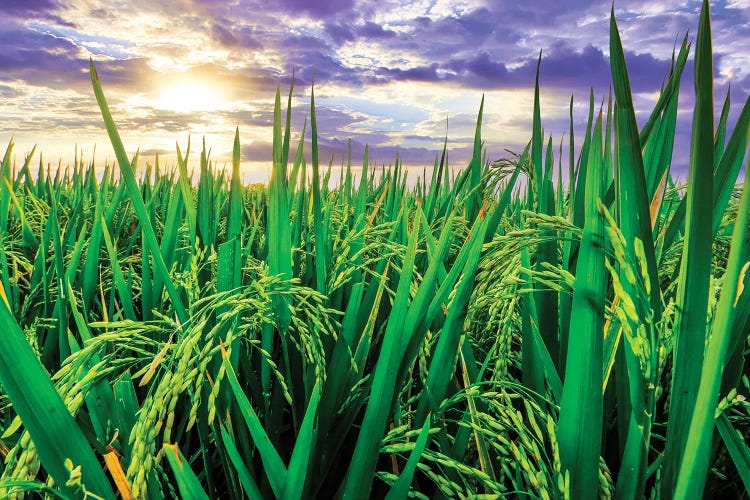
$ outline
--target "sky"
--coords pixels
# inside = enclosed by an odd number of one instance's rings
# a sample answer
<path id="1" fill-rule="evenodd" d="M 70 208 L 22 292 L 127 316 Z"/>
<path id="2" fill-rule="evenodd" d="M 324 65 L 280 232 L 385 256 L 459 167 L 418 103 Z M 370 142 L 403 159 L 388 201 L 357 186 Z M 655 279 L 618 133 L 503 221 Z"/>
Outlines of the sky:
<path id="1" fill-rule="evenodd" d="M 373 165 L 392 165 L 397 154 L 413 174 L 431 167 L 447 136 L 450 165 L 462 169 L 469 159 L 478 109 L 484 94 L 483 138 L 490 160 L 520 151 L 530 138 L 536 62 L 542 51 L 540 78 L 542 126 L 557 148 L 568 129 L 569 98 L 574 97 L 575 136 L 580 145 L 588 108 L 588 92 L 593 89 L 598 104 L 607 98 L 610 86 L 609 51 L 610 0 L 419 0 L 411 2 L 356 0 L 309 1 L 305 0 L 102 0 L 0 0 L 0 151 L 13 139 L 17 163 L 37 144 L 45 163 L 68 165 L 77 151 L 87 163 L 93 158 L 99 167 L 114 158 L 91 87 L 88 63 L 92 57 L 128 153 L 141 152 L 141 168 L 158 153 L 162 163 L 174 163 L 176 143 L 184 150 L 190 136 L 194 152 L 204 138 L 217 167 L 229 165 L 235 127 L 239 126 L 244 180 L 263 183 L 270 174 L 273 106 L 277 85 L 285 95 L 295 72 L 293 135 L 297 140 L 309 111 L 311 81 L 315 74 L 316 111 L 323 162 L 341 166 L 350 139 L 354 165 L 360 164 L 367 143 Z M 646 121 L 668 69 L 674 46 L 688 31 L 691 41 L 696 37 L 701 1 L 615 1 L 615 11 L 623 41 L 639 123 Z M 717 113 L 729 87 L 733 104 L 731 124 L 750 93 L 750 0 L 711 1 Z M 686 179 L 693 98 L 692 54 L 683 78 L 673 172 Z"/>

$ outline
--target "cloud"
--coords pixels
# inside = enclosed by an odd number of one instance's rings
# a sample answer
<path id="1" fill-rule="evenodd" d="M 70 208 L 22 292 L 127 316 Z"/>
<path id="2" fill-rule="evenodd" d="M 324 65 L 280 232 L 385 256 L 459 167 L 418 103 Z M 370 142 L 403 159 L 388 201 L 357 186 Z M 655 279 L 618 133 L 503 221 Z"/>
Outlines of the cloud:
<path id="1" fill-rule="evenodd" d="M 4 0 L 2 4 L 0 4 L 0 13 L 18 16 L 27 15 L 31 13 L 46 12 L 58 8 L 58 3 L 54 0 Z"/>
<path id="2" fill-rule="evenodd" d="M 19 80 L 29 83 L 47 86 L 54 88 L 64 87 L 74 85 L 83 80 L 77 70 L 79 65 L 79 48 L 67 40 L 29 30 L 12 24 L 5 27 L 0 28 L 0 81 Z"/>
<path id="3" fill-rule="evenodd" d="M 397 36 L 396 32 L 384 28 L 378 24 L 369 21 L 364 23 L 364 25 L 360 27 L 356 30 L 357 35 L 361 37 L 372 39 L 386 39 L 393 38 Z"/>
<path id="4" fill-rule="evenodd" d="M 22 90 L 11 85 L 0 85 L 0 97 L 7 99 L 11 99 L 18 98 L 24 95 L 24 93 Z"/>
<path id="5" fill-rule="evenodd" d="M 590 45 L 586 46 L 582 51 L 575 51 L 563 44 L 557 44 L 550 49 L 548 57 L 543 54 L 540 71 L 541 84 L 562 89 L 579 90 L 592 87 L 606 93 L 611 81 L 610 62 L 601 49 Z M 658 90 L 669 68 L 669 61 L 656 59 L 653 55 L 646 53 L 636 54 L 626 50 L 625 55 L 632 91 L 636 93 L 652 92 Z M 530 76 L 534 70 L 533 64 L 529 62 L 517 71 Z"/>
<path id="6" fill-rule="evenodd" d="M 235 46 L 239 45 L 239 41 L 235 35 L 231 33 L 228 29 L 218 24 L 213 24 L 211 30 L 212 35 L 214 39 L 223 45 L 230 46 Z"/>
<path id="7" fill-rule="evenodd" d="M 429 82 L 437 82 L 444 79 L 438 76 L 437 71 L 438 67 L 438 63 L 434 63 L 426 67 L 420 67 L 403 70 L 396 68 L 391 68 L 381 67 L 379 73 L 381 75 L 386 75 L 395 80 Z"/>
<path id="8" fill-rule="evenodd" d="M 280 0 L 276 5 L 288 13 L 306 13 L 316 19 L 322 19 L 351 10 L 354 6 L 353 0 L 333 0 L 317 2 L 311 2 L 308 0 Z M 263 7 L 268 7 L 268 4 L 263 4 Z"/>
<path id="9" fill-rule="evenodd" d="M 530 58 L 510 69 L 503 63 L 494 59 L 490 53 L 482 51 L 466 59 L 455 57 L 443 63 L 436 63 L 407 69 L 380 67 L 370 82 L 382 84 L 391 80 L 402 81 L 415 81 L 465 85 L 479 89 L 509 89 L 533 87 L 537 66 L 537 58 Z M 543 54 L 540 71 L 540 83 L 544 88 L 579 92 L 592 87 L 601 92 L 606 92 L 611 82 L 610 62 L 602 50 L 590 45 L 579 52 L 561 43 L 551 47 L 549 52 Z M 626 51 L 626 60 L 629 70 L 633 92 L 652 92 L 658 90 L 669 69 L 669 61 L 656 59 L 650 54 L 636 54 Z M 580 75 L 587 75 L 583 80 Z"/>
<path id="10" fill-rule="evenodd" d="M 273 147 L 271 142 L 257 140 L 259 141 L 253 141 L 248 144 L 241 147 L 241 157 L 246 161 L 271 161 L 273 157 Z"/>
<path id="11" fill-rule="evenodd" d="M 486 52 L 482 52 L 472 59 L 464 63 L 463 69 L 478 80 L 491 84 L 495 81 L 495 85 L 504 80 L 507 80 L 509 73 L 504 64 L 491 60 L 490 55 Z M 475 85 L 480 82 L 474 80 Z M 453 67 L 460 67 L 459 64 Z"/>
<path id="12" fill-rule="evenodd" d="M 487 110 L 487 145 L 494 148 L 521 144 L 529 131 L 533 85 L 539 51 L 543 53 L 540 78 L 545 129 L 556 134 L 567 129 L 567 95 L 574 93 L 584 109 L 589 88 L 594 87 L 597 100 L 605 98 L 610 86 L 608 33 L 610 3 L 603 0 L 544 0 L 536 2 L 512 2 L 508 0 L 440 0 L 401 2 L 394 0 L 335 0 L 328 2 L 290 0 L 268 3 L 257 0 L 132 0 L 130 15 L 123 15 L 115 0 L 4 0 L 0 6 L 0 98 L 9 102 L 0 113 L 6 119 L 0 133 L 12 133 L 13 127 L 37 136 L 40 144 L 49 139 L 49 129 L 75 142 L 77 135 L 101 129 L 89 82 L 88 59 L 93 55 L 107 96 L 131 144 L 140 144 L 146 150 L 160 151 L 169 136 L 191 130 L 214 137 L 238 124 L 246 129 L 249 154 L 267 152 L 274 94 L 278 84 L 287 89 L 294 69 L 296 87 L 294 125 L 297 131 L 308 112 L 310 85 L 315 74 L 321 147 L 340 156 L 350 136 L 358 157 L 367 143 L 379 161 L 392 162 L 398 145 L 405 159 L 430 163 L 443 138 L 445 118 L 449 116 L 449 137 L 454 137 L 456 162 L 468 153 L 476 104 L 483 92 L 496 99 Z M 690 29 L 695 39 L 698 3 L 673 0 L 656 3 L 640 0 L 615 5 L 640 121 L 666 76 L 675 39 Z M 750 17 L 744 0 L 733 0 L 713 6 L 716 94 L 722 96 L 731 80 L 733 102 L 742 103 L 750 91 Z M 184 113 L 161 109 L 154 100 L 173 83 L 198 80 L 213 82 L 224 103 L 215 109 Z M 680 109 L 690 110 L 692 102 L 692 64 L 687 63 Z M 680 113 L 678 127 L 690 129 L 686 113 Z M 221 152 L 232 149 L 222 143 Z"/>
<path id="13" fill-rule="evenodd" d="M 143 157 L 149 157 L 158 155 L 163 157 L 164 156 L 174 155 L 175 151 L 162 148 L 153 148 L 149 149 L 145 149 L 140 151 L 140 155 Z"/>
<path id="14" fill-rule="evenodd" d="M 257 38 L 254 28 L 245 26 L 241 27 L 235 27 L 228 23 L 212 23 L 210 30 L 212 39 L 223 46 L 238 49 L 253 49 L 255 50 L 262 49 L 263 45 Z"/>
<path id="15" fill-rule="evenodd" d="M 7 21 L 11 19 L 24 21 L 34 19 L 51 21 L 63 26 L 73 27 L 74 23 L 61 17 L 55 13 L 60 7 L 59 1 L 55 0 L 4 0 L 0 5 L 0 17 Z"/>

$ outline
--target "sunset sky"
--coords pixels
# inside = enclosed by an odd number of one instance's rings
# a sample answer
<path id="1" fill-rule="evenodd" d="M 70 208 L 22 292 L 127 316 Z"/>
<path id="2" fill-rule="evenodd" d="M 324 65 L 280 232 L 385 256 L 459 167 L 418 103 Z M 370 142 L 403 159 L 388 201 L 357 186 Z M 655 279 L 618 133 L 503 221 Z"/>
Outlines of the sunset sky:
<path id="1" fill-rule="evenodd" d="M 590 86 L 599 102 L 607 96 L 610 79 L 608 56 L 610 1 L 566 0 L 487 0 L 394 2 L 390 1 L 334 0 L 329 2 L 232 0 L 210 1 L 172 0 L 101 1 L 83 0 L 0 0 L 0 150 L 14 137 L 17 162 L 37 143 L 47 163 L 72 162 L 76 144 L 90 160 L 96 143 L 97 164 L 114 157 L 91 88 L 87 61 L 93 57 L 125 145 L 131 155 L 139 147 L 146 160 L 158 152 L 167 163 L 174 160 L 175 141 L 184 149 L 189 134 L 195 150 L 203 136 L 219 166 L 229 161 L 234 130 L 239 125 L 245 179 L 264 182 L 270 168 L 272 108 L 276 86 L 287 92 L 293 67 L 296 72 L 294 130 L 298 136 L 309 110 L 310 81 L 315 71 L 317 114 L 325 164 L 334 154 L 334 165 L 340 165 L 349 138 L 352 142 L 355 163 L 359 163 L 366 143 L 376 164 L 392 164 L 397 150 L 413 173 L 431 165 L 447 134 L 452 166 L 465 167 L 481 96 L 486 94 L 484 136 L 490 160 L 505 155 L 504 148 L 519 150 L 530 137 L 534 73 L 539 50 L 543 51 L 541 73 L 543 126 L 556 145 L 567 128 L 569 98 L 575 94 L 576 137 L 583 131 Z M 641 124 L 652 106 L 669 65 L 674 44 L 688 29 L 695 39 L 701 1 L 618 1 L 615 5 Z M 750 0 L 712 1 L 717 109 L 730 83 L 735 117 L 750 92 Z M 681 93 L 675 170 L 685 178 L 693 89 L 692 54 Z"/>

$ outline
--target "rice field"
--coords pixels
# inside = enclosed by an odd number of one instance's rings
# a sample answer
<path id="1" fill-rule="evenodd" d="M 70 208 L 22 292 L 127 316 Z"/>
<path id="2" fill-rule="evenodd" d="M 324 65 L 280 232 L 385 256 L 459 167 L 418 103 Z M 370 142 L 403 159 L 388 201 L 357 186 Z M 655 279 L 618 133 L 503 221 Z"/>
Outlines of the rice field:
<path id="1" fill-rule="evenodd" d="M 750 484 L 748 344 L 750 329 L 750 174 L 737 184 L 749 156 L 750 98 L 731 129 L 729 99 L 715 122 L 709 2 L 704 3 L 694 48 L 685 38 L 677 49 L 658 100 L 644 125 L 636 122 L 623 49 L 613 11 L 610 36 L 613 95 L 591 97 L 584 140 L 576 144 L 571 115 L 570 156 L 560 159 L 543 139 L 538 77 L 530 142 L 512 158 L 499 160 L 483 148 L 480 106 L 472 159 L 458 175 L 451 174 L 444 151 L 437 153 L 432 175 L 409 184 L 401 162 L 383 168 L 349 156 L 339 182 L 330 187 L 331 166 L 320 165 L 314 92 L 300 143 L 291 144 L 292 92 L 283 110 L 280 90 L 275 99 L 272 178 L 267 186 L 241 184 L 239 130 L 235 136 L 232 172 L 218 169 L 204 146 L 179 150 L 177 165 L 148 164 L 138 177 L 139 158 L 127 156 L 92 61 L 92 86 L 118 162 L 103 166 L 79 162 L 61 171 L 34 164 L 33 150 L 22 164 L 13 163 L 11 143 L 0 167 L 0 451 L 2 457 L 1 498 L 286 498 L 538 498 L 542 499 L 745 498 Z M 687 185 L 676 184 L 671 170 L 680 84 L 691 50 L 695 56 L 695 104 Z M 200 175 L 188 174 L 188 161 L 199 155 Z"/>

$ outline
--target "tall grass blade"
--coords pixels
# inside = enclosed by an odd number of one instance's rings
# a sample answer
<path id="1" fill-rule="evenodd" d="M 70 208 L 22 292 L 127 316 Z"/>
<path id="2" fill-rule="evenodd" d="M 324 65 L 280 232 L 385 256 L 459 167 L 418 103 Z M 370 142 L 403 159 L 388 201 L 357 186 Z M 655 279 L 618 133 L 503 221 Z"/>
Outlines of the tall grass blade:
<path id="1" fill-rule="evenodd" d="M 610 61 L 616 100 L 614 115 L 615 139 L 614 159 L 616 204 L 614 208 L 626 246 L 624 251 L 627 261 L 634 262 L 645 259 L 645 273 L 652 284 L 658 283 L 658 278 L 649 210 L 650 202 L 644 168 L 641 140 L 638 131 L 627 68 L 613 7 L 611 12 L 610 33 Z M 653 393 L 649 388 L 653 381 L 646 378 L 654 376 L 654 368 L 645 368 L 630 342 L 622 343 L 627 371 L 621 373 L 620 384 L 626 384 L 630 395 L 629 411 L 625 402 L 618 420 L 628 429 L 616 492 L 618 498 L 640 498 L 643 494 L 647 469 L 647 453 L 649 445 L 654 402 Z M 659 287 L 652 286 L 644 301 L 654 318 L 661 316 L 661 296 Z M 623 293 L 631 297 L 641 297 L 642 293 L 637 284 L 629 279 L 625 270 L 620 269 Z M 640 320 L 631 316 L 628 320 L 631 332 L 640 332 Z M 646 325 L 645 333 L 647 345 L 653 345 L 653 326 Z M 640 240 L 643 256 L 635 255 L 635 241 Z"/>
<path id="2" fill-rule="evenodd" d="M 198 500 L 208 500 L 208 496 L 202 487 L 200 481 L 190 467 L 186 459 L 175 444 L 164 444 L 165 454 L 175 476 L 179 490 L 183 498 Z"/>
<path id="3" fill-rule="evenodd" d="M 722 412 L 716 420 L 716 426 L 729 454 L 733 461 L 742 479 L 743 484 L 746 490 L 750 492 L 750 449 L 744 439 L 738 433 L 733 426 L 726 414 Z"/>
<path id="4" fill-rule="evenodd" d="M 715 413 L 735 315 L 735 308 L 742 291 L 742 269 L 746 261 L 744 249 L 750 223 L 750 175 L 746 175 L 742 196 L 738 209 L 727 266 L 716 311 L 700 376 L 700 380 L 687 433 L 684 451 L 679 467 L 674 498 L 680 499 L 693 497 L 694 492 L 704 490 L 709 470 Z"/>
<path id="5" fill-rule="evenodd" d="M 222 350 L 223 365 L 226 372 L 227 379 L 233 392 L 242 415 L 260 456 L 266 475 L 273 491 L 277 498 L 281 498 L 286 488 L 287 470 L 277 451 L 273 446 L 256 413 L 240 385 L 238 378 L 229 361 L 226 351 Z"/>
<path id="6" fill-rule="evenodd" d="M 311 91 L 310 117 L 311 125 L 311 144 L 312 166 L 312 195 L 313 227 L 316 244 L 315 257 L 315 276 L 316 290 L 323 293 L 326 289 L 327 281 L 327 245 L 323 223 L 321 192 L 321 184 L 319 176 L 319 159 L 318 134 L 314 93 L 314 85 Z"/>
<path id="7" fill-rule="evenodd" d="M 714 136 L 713 103 L 713 63 L 709 3 L 704 0 L 699 27 L 695 60 L 695 85 L 696 99 L 694 111 L 686 212 L 686 226 L 677 293 L 673 379 L 670 392 L 670 411 L 667 432 L 662 490 L 663 495 L 670 496 L 674 490 L 682 457 L 689 442 L 688 433 L 690 422 L 685 416 L 693 414 L 702 372 L 697 368 L 703 366 L 707 329 L 707 311 L 711 273 L 712 252 Z"/>
<path id="8" fill-rule="evenodd" d="M 12 402 L 14 411 L 20 418 L 34 443 L 38 456 L 45 469 L 54 479 L 63 492 L 71 494 L 74 490 L 66 484 L 71 475 L 64 463 L 69 458 L 75 467 L 81 466 L 82 481 L 90 491 L 108 499 L 114 498 L 114 494 L 98 460 L 80 428 L 68 410 L 49 377 L 28 343 L 7 305 L 3 301 L 0 305 L 0 328 L 4 333 L 0 338 L 0 381 L 4 391 Z"/>
<path id="9" fill-rule="evenodd" d="M 352 461 L 343 486 L 343 497 L 347 499 L 364 499 L 369 497 L 380 443 L 392 408 L 392 402 L 395 392 L 393 381 L 398 372 L 402 339 L 401 327 L 407 314 L 409 293 L 420 227 L 420 219 L 416 217 L 409 238 L 408 248 L 403 264 L 392 311 L 383 338 L 380 354 L 374 369 L 372 387 L 369 400 L 354 451 L 355 460 Z"/>
<path id="10" fill-rule="evenodd" d="M 398 479 L 392 486 L 384 500 L 406 500 L 419 462 L 430 437 L 430 419 L 428 416 L 420 432 L 414 447 L 405 466 Z"/>
<path id="11" fill-rule="evenodd" d="M 247 468 L 231 436 L 225 427 L 221 425 L 221 431 L 222 441 L 233 465 L 237 472 L 239 480 L 247 495 L 251 498 L 262 498 L 262 494 L 255 480 Z"/>
<path id="12" fill-rule="evenodd" d="M 289 464 L 286 485 L 282 498 L 289 500 L 297 500 L 302 498 L 306 483 L 310 464 L 316 447 L 317 433 L 315 426 L 321 394 L 321 385 L 319 381 L 314 388 L 292 452 Z"/>
<path id="13" fill-rule="evenodd" d="M 585 188 L 587 195 L 585 223 L 578 261 L 571 313 L 570 345 L 576 347 L 568 350 L 557 435 L 562 465 L 570 471 L 571 497 L 598 499 L 599 471 L 603 417 L 602 385 L 600 379 L 603 356 L 604 309 L 608 283 L 605 262 L 604 224 L 598 208 L 605 193 L 605 180 L 602 150 L 602 116 L 600 111 L 594 131 L 594 136 L 589 154 L 588 169 Z"/>
<path id="14" fill-rule="evenodd" d="M 143 230 L 151 248 L 156 249 L 159 245 L 151 223 L 151 218 L 141 197 L 133 169 L 125 151 L 122 141 L 113 120 L 103 93 L 99 79 L 92 59 L 90 65 L 91 79 L 97 101 L 118 161 L 124 182 L 127 186 L 131 202 L 142 225 Z M 155 266 L 155 273 L 160 274 L 172 302 L 172 306 L 182 322 L 187 321 L 188 315 L 181 298 L 169 275 L 169 271 L 160 252 L 152 252 Z"/>

